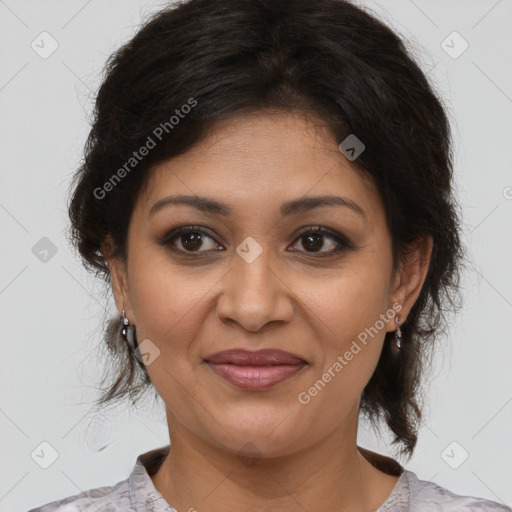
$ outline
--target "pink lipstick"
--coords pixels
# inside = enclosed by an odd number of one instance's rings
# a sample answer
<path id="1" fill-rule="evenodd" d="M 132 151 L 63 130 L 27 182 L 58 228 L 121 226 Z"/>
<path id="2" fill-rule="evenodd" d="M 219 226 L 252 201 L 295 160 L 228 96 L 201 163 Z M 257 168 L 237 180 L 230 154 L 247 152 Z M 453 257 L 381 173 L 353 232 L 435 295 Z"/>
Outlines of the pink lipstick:
<path id="1" fill-rule="evenodd" d="M 256 351 L 250 351 L 242 349 L 231 349 L 211 354 L 205 358 L 206 363 L 215 373 L 237 387 L 250 390 L 266 389 L 288 379 L 297 373 L 307 364 L 305 360 L 293 354 L 276 349 L 263 349 Z"/>

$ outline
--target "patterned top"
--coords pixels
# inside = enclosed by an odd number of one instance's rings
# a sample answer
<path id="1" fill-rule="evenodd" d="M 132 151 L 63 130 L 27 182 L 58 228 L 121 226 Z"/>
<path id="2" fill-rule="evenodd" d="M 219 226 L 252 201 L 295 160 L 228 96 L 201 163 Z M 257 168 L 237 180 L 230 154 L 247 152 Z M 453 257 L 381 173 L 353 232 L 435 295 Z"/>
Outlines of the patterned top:
<path id="1" fill-rule="evenodd" d="M 150 476 L 156 472 L 168 454 L 170 445 L 147 452 L 138 456 L 134 467 L 129 477 L 112 486 L 107 486 L 93 489 L 49 503 L 41 507 L 29 510 L 29 512 L 75 512 L 79 511 L 94 512 L 100 511 L 105 512 L 177 512 L 177 510 L 168 504 L 154 486 Z M 364 456 L 381 468 L 387 467 L 389 473 L 397 472 L 400 476 L 392 492 L 376 512 L 435 512 L 439 511 L 474 512 L 493 511 L 512 512 L 511 508 L 495 502 L 473 497 L 458 495 L 431 482 L 419 480 L 413 472 L 406 470 L 392 459 L 384 457 L 359 447 Z"/>

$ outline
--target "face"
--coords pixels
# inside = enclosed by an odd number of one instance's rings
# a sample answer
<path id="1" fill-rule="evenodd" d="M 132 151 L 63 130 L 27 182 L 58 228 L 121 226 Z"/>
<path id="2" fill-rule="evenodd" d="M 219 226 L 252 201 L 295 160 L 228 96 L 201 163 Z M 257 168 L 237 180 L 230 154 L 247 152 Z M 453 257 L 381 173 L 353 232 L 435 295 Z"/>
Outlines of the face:
<path id="1" fill-rule="evenodd" d="M 224 449 L 238 454 L 249 440 L 263 456 L 282 456 L 310 446 L 335 432 L 355 432 L 360 395 L 376 367 L 386 331 L 395 331 L 395 311 L 402 322 L 421 288 L 422 276 L 415 272 L 392 275 L 391 241 L 382 203 L 373 182 L 364 180 L 338 149 L 339 142 L 311 116 L 286 113 L 242 115 L 219 123 L 209 138 L 182 155 L 156 167 L 135 207 L 129 226 L 127 262 L 110 261 L 116 301 L 120 310 L 124 308 L 131 323 L 136 325 L 138 341 L 152 348 L 147 370 L 156 389 L 166 405 L 170 430 L 180 429 Z M 205 360 L 210 354 L 229 349 L 278 349 L 292 353 L 305 362 L 284 379 L 264 388 L 245 388 L 219 375 Z M 172 196 L 190 196 L 220 203 L 207 208 L 163 200 Z M 322 202 L 314 199 L 327 196 L 340 198 Z"/>

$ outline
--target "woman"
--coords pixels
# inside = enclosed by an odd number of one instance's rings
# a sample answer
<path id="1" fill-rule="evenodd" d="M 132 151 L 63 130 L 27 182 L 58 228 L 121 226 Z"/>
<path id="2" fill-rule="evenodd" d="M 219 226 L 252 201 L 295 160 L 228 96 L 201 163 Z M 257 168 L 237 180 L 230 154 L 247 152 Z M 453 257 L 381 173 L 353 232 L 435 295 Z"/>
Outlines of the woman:
<path id="1" fill-rule="evenodd" d="M 103 275 L 112 289 L 120 316 L 109 323 L 106 340 L 119 369 L 98 403 L 104 404 L 127 396 L 133 401 L 151 386 L 165 403 L 171 444 L 139 456 L 130 477 L 113 486 L 90 490 L 33 510 L 226 511 L 235 509 L 285 511 L 511 510 L 498 503 L 457 494 L 421 479 L 396 461 L 356 445 L 360 412 L 376 425 L 387 425 L 403 455 L 413 454 L 421 412 L 419 398 L 422 371 L 447 312 L 454 307 L 463 255 L 456 203 L 452 193 L 452 161 L 449 125 L 442 104 L 398 37 L 378 20 L 345 0 L 190 0 L 160 12 L 111 58 L 96 103 L 95 118 L 69 207 L 74 242 L 87 267 Z"/>

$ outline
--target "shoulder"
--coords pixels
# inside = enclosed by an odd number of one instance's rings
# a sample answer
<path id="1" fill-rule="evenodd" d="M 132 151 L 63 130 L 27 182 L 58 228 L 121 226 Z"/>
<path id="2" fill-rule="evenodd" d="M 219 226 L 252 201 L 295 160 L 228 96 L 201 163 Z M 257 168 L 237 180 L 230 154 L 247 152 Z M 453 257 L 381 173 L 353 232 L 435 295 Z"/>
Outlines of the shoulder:
<path id="1" fill-rule="evenodd" d="M 409 492 L 409 512 L 432 512 L 443 511 L 472 512 L 489 511 L 512 512 L 511 508 L 497 502 L 471 496 L 465 496 L 457 494 L 432 482 L 418 479 L 415 473 L 405 470 L 403 477 L 407 484 Z"/>
<path id="2" fill-rule="evenodd" d="M 55 501 L 46 504 L 40 507 L 29 510 L 28 512 L 131 512 L 138 510 L 169 512 L 176 512 L 176 510 L 169 506 L 154 486 L 150 477 L 158 468 L 169 452 L 170 445 L 168 445 L 139 455 L 133 468 L 128 478 L 120 481 L 114 485 L 95 488 Z"/>
<path id="3" fill-rule="evenodd" d="M 95 512 L 99 510 L 103 512 L 125 512 L 132 510 L 130 502 L 130 495 L 128 478 L 112 486 L 108 486 L 92 489 L 48 503 L 40 507 L 29 510 L 28 512 L 76 512 L 80 511 Z"/>

